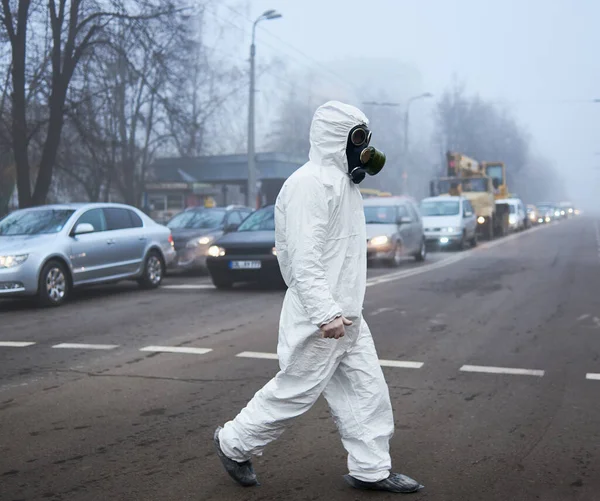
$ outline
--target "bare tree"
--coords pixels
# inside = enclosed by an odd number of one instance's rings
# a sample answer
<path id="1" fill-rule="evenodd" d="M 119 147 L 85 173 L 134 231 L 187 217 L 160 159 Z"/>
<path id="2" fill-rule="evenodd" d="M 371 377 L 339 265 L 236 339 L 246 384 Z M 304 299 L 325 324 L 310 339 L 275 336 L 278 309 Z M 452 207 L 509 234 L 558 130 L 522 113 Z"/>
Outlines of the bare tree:
<path id="1" fill-rule="evenodd" d="M 502 161 L 506 163 L 513 175 L 519 172 L 527 163 L 529 151 L 529 134 L 519 126 L 508 111 L 501 109 L 477 96 L 467 96 L 463 86 L 457 85 L 444 93 L 437 106 L 437 138 L 439 144 L 444 144 L 446 149 L 463 153 L 481 161 Z"/>
<path id="2" fill-rule="evenodd" d="M 315 109 L 310 95 L 293 86 L 289 93 L 282 101 L 279 109 L 277 118 L 273 124 L 268 143 L 269 148 L 275 151 L 283 152 L 308 158 L 309 148 L 309 132 L 312 119 Z"/>
<path id="3" fill-rule="evenodd" d="M 16 165 L 20 207 L 44 204 L 51 184 L 65 118 L 67 98 L 76 69 L 83 59 L 93 53 L 96 47 L 107 43 L 107 30 L 115 20 L 127 20 L 133 23 L 162 17 L 180 9 L 170 0 L 48 0 L 47 5 L 40 0 L 3 0 L 0 20 L 4 34 L 10 43 L 11 93 L 11 110 L 12 116 L 11 141 Z M 43 131 L 43 135 L 35 183 L 32 183 L 31 157 L 29 147 L 32 136 Z M 38 99 L 43 99 L 45 114 L 31 119 L 31 102 L 28 98 L 28 91 L 36 94 Z M 39 55 L 39 60 L 31 61 L 31 53 Z"/>
<path id="4" fill-rule="evenodd" d="M 438 144 L 443 145 L 444 149 L 463 153 L 480 161 L 501 161 L 506 164 L 509 190 L 524 198 L 534 201 L 548 197 L 559 196 L 561 192 L 559 180 L 551 163 L 543 159 L 531 156 L 529 146 L 530 138 L 528 133 L 517 123 L 508 110 L 500 108 L 494 104 L 484 100 L 478 96 L 467 96 L 464 86 L 456 85 L 443 95 L 437 106 L 437 136 Z"/>

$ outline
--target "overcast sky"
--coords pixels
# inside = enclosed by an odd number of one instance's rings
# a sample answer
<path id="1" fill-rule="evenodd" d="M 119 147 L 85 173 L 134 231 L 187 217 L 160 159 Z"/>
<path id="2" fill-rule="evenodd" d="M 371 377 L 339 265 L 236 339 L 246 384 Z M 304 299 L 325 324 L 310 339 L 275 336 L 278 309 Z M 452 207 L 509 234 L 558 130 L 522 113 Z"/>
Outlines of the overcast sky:
<path id="1" fill-rule="evenodd" d="M 600 28 L 600 0 L 369 0 L 249 0 L 247 4 L 231 2 L 233 6 L 250 19 L 269 9 L 277 9 L 284 18 L 260 24 L 258 56 L 268 58 L 290 56 L 305 63 L 325 78 L 335 81 L 337 77 L 328 70 L 333 62 L 342 59 L 376 57 L 414 66 L 420 72 L 422 89 L 438 95 L 457 78 L 465 83 L 469 92 L 507 104 L 521 123 L 532 133 L 534 150 L 551 159 L 568 180 L 573 196 L 592 197 L 594 185 L 600 186 L 600 146 L 597 141 L 600 118 L 600 104 L 593 104 L 592 100 L 600 97 Z M 230 10 L 231 21 L 248 29 L 250 23 Z M 239 39 L 248 41 L 248 36 L 241 34 Z M 288 44 L 279 43 L 271 34 Z M 299 49 L 308 59 L 294 50 Z"/>

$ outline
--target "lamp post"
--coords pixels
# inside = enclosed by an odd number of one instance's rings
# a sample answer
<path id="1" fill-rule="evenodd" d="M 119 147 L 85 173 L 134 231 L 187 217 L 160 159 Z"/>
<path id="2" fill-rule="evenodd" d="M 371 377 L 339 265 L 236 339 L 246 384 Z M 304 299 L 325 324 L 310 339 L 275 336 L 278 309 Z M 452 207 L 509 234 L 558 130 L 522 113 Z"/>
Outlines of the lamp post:
<path id="1" fill-rule="evenodd" d="M 425 93 L 411 97 L 407 102 L 407 103 L 404 115 L 404 136 L 403 155 L 404 157 L 402 171 L 402 190 L 403 194 L 407 194 L 407 179 L 406 164 L 408 161 L 409 135 L 409 115 L 410 105 L 416 100 L 433 97 L 433 94 L 427 92 Z M 400 106 L 400 103 L 386 102 L 365 102 L 362 104 L 369 105 L 396 107 Z"/>
<path id="2" fill-rule="evenodd" d="M 402 182 L 403 194 L 406 195 L 408 191 L 407 188 L 408 183 L 407 178 L 406 164 L 408 163 L 409 155 L 409 117 L 410 105 L 415 101 L 421 99 L 430 98 L 434 96 L 428 92 L 417 96 L 412 97 L 408 100 L 405 112 L 404 123 L 404 158 L 402 174 Z"/>
<path id="3" fill-rule="evenodd" d="M 252 33 L 252 41 L 250 49 L 250 80 L 249 99 L 248 122 L 248 141 L 247 145 L 248 167 L 248 176 L 246 200 L 249 207 L 255 206 L 257 197 L 256 190 L 257 177 L 256 172 L 255 145 L 255 131 L 254 129 L 255 117 L 255 39 L 256 27 L 259 22 L 266 20 L 271 20 L 283 17 L 274 10 L 267 10 L 254 21 Z"/>

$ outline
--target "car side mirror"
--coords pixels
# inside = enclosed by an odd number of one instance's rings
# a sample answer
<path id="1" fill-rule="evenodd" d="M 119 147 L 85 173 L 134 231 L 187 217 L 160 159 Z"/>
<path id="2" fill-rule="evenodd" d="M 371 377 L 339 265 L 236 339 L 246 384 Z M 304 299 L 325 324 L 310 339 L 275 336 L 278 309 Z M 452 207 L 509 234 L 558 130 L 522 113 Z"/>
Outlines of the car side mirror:
<path id="1" fill-rule="evenodd" d="M 411 218 L 409 217 L 403 216 L 405 217 L 399 217 L 397 221 L 398 225 L 409 224 L 413 222 Z"/>
<path id="2" fill-rule="evenodd" d="M 469 211 L 465 211 L 464 216 L 465 217 L 471 217 L 473 216 L 473 212 Z"/>
<path id="3" fill-rule="evenodd" d="M 229 223 L 231 224 L 226 225 L 224 229 L 224 232 L 227 233 L 234 232 L 238 229 L 239 225 L 240 224 L 233 223 Z"/>
<path id="4" fill-rule="evenodd" d="M 95 230 L 93 225 L 89 223 L 81 223 L 76 226 L 76 227 L 73 233 L 73 235 L 80 235 L 89 233 L 93 233 Z"/>

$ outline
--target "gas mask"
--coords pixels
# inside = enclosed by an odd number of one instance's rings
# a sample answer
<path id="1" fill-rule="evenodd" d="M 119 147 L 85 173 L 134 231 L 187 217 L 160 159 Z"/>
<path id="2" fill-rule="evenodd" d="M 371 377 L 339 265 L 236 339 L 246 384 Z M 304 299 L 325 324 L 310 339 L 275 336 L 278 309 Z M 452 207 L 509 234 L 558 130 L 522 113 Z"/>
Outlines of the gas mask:
<path id="1" fill-rule="evenodd" d="M 386 157 L 384 153 L 369 145 L 371 138 L 371 132 L 366 125 L 362 124 L 355 127 L 350 131 L 347 142 L 346 153 L 348 164 L 348 172 L 349 176 L 354 183 L 358 184 L 364 180 L 366 174 L 373 176 L 379 173 L 384 166 Z"/>

